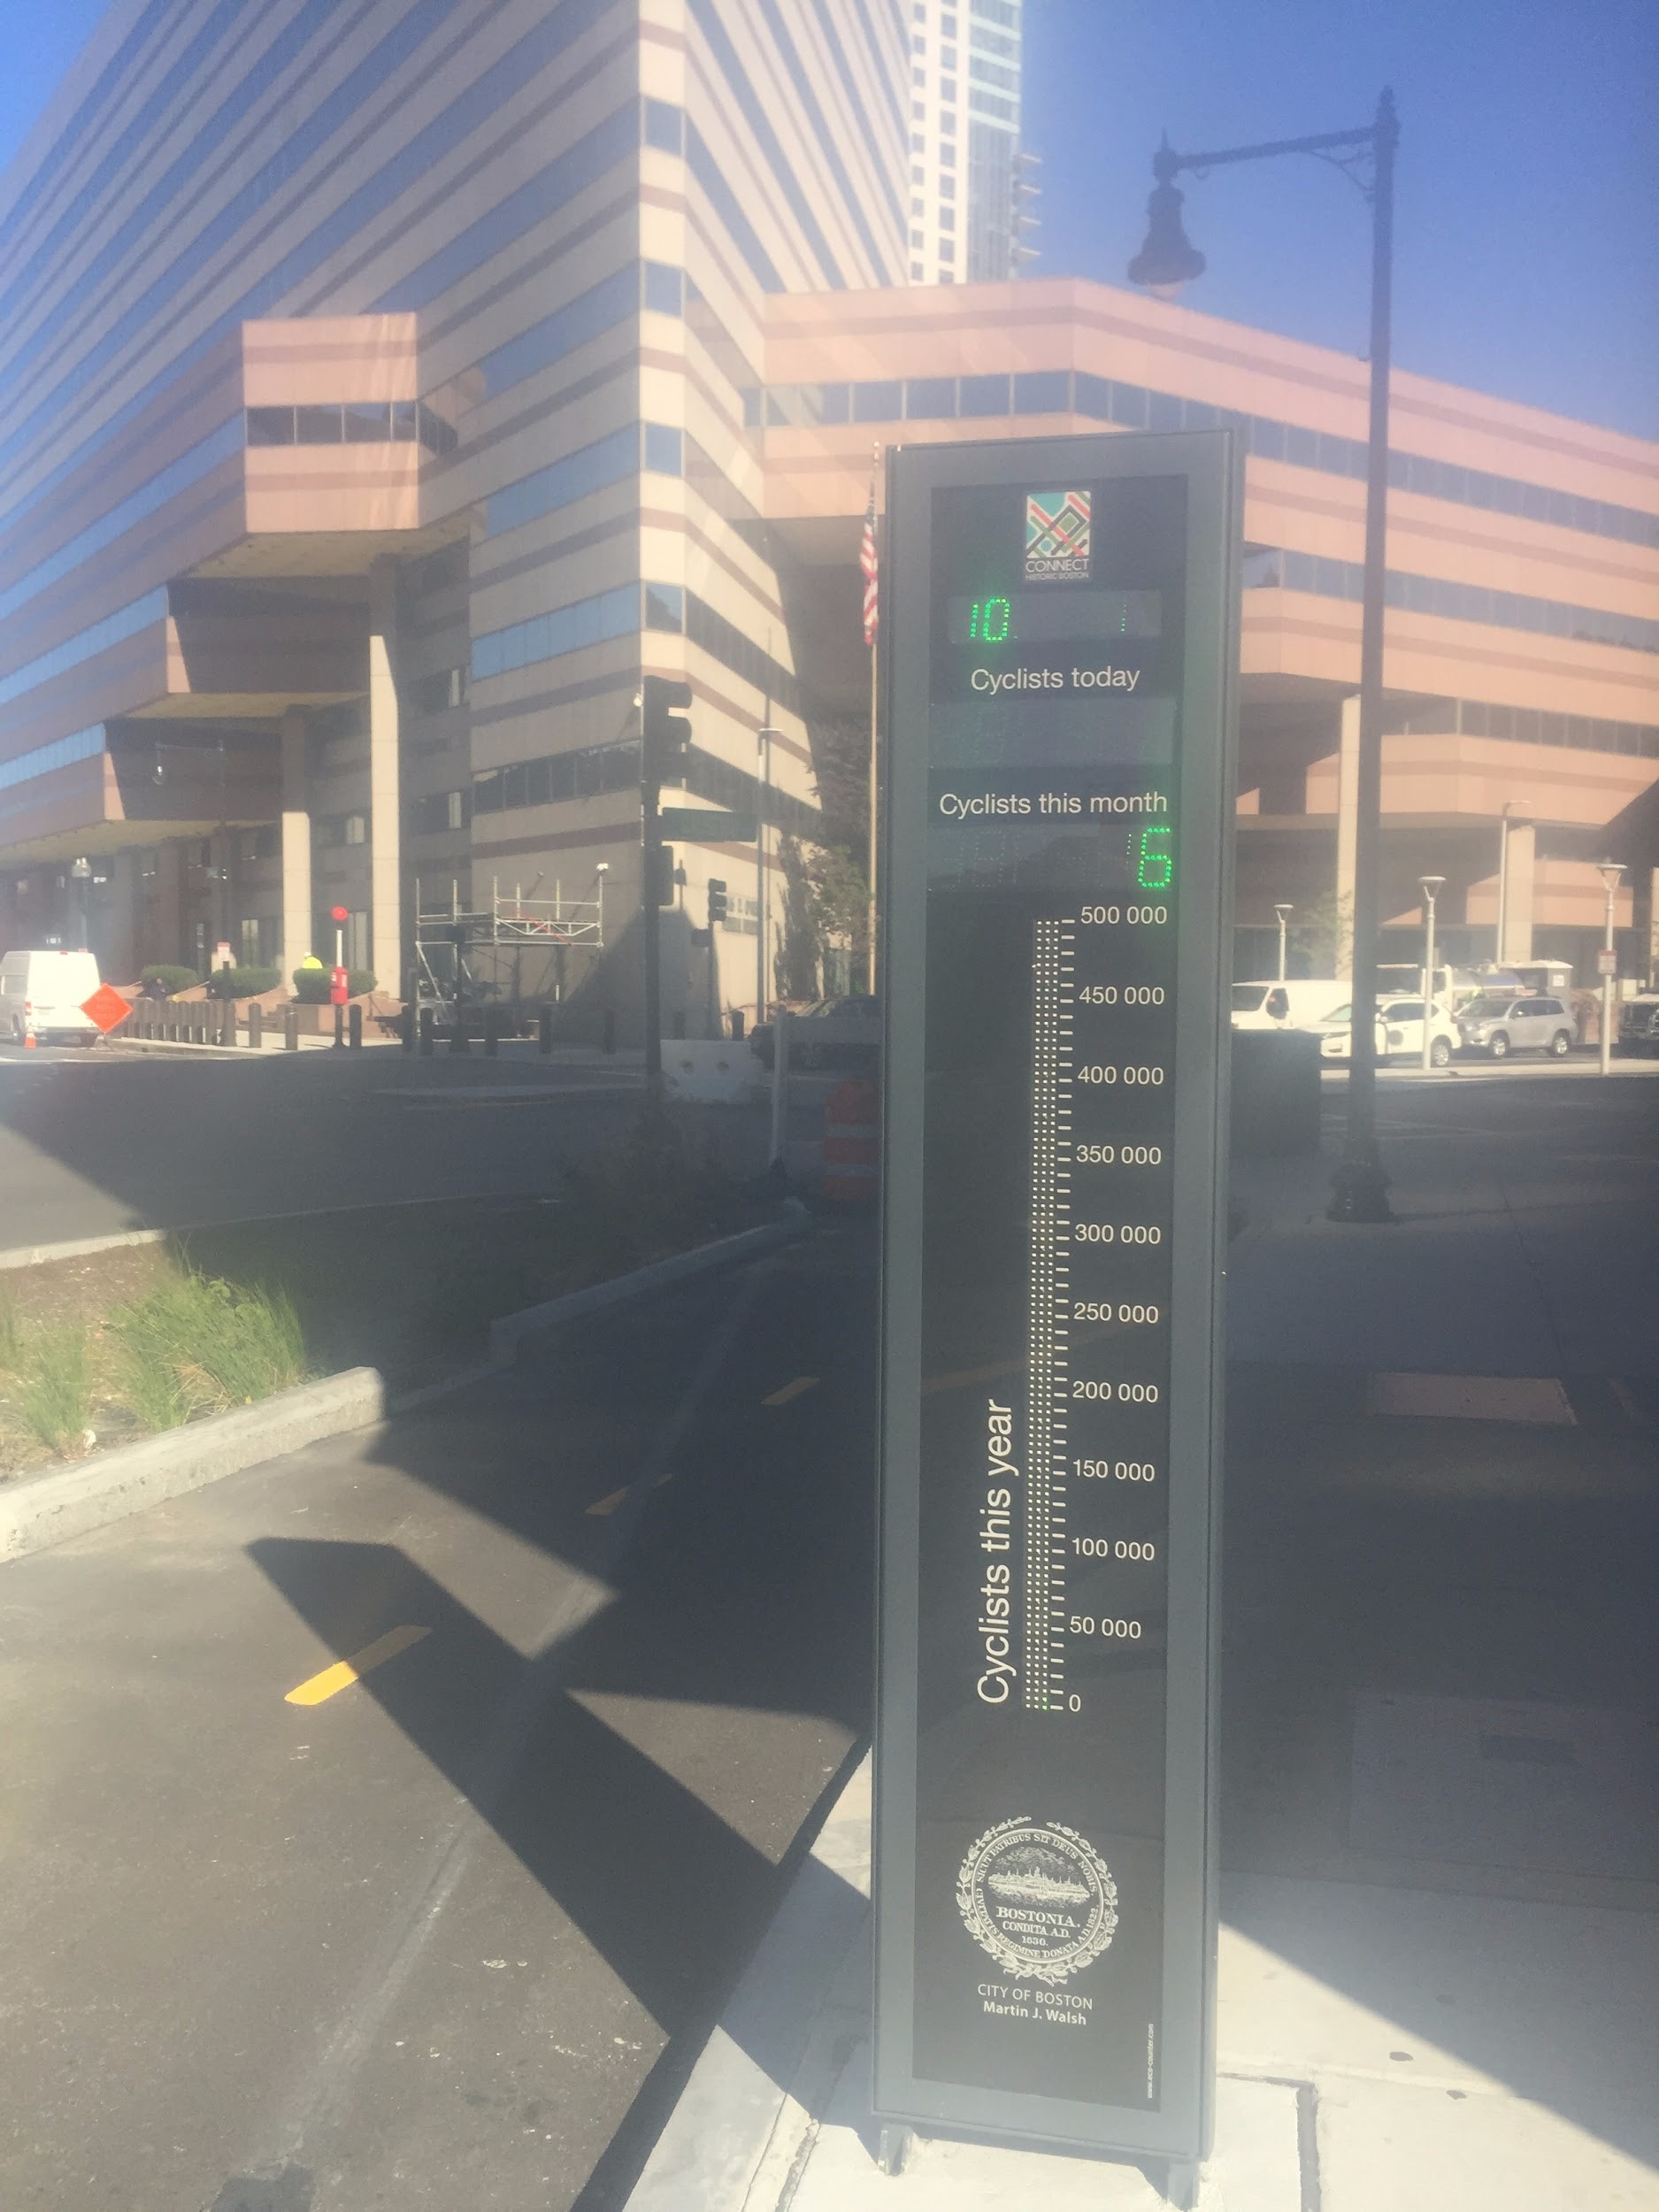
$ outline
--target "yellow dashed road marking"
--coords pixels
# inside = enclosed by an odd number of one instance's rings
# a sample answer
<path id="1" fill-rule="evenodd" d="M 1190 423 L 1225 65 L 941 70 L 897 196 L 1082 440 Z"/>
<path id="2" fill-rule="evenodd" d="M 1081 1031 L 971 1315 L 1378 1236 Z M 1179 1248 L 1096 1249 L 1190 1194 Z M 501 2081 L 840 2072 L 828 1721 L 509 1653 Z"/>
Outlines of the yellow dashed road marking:
<path id="1" fill-rule="evenodd" d="M 585 1510 L 589 1517 L 608 1517 L 617 1509 L 628 1495 L 627 1488 L 624 1487 L 593 1503 Z"/>
<path id="2" fill-rule="evenodd" d="M 763 1399 L 762 1403 L 767 1406 L 780 1406 L 787 1403 L 818 1385 L 821 1379 L 814 1376 L 800 1376 Z"/>
<path id="3" fill-rule="evenodd" d="M 361 1677 L 403 1651 L 432 1632 L 427 1626 L 407 1624 L 394 1628 L 347 1659 L 339 1662 L 299 1685 L 287 1694 L 284 1701 L 296 1706 L 314 1706 L 322 1703 L 358 1680 Z"/>

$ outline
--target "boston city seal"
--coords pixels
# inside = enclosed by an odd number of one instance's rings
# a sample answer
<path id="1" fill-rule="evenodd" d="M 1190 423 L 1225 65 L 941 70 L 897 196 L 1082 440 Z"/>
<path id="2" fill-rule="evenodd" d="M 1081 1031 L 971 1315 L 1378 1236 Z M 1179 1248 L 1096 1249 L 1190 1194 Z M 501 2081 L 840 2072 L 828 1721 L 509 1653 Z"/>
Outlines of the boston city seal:
<path id="1" fill-rule="evenodd" d="M 1111 1943 L 1118 1919 L 1117 1886 L 1104 1860 L 1077 1831 L 1059 1824 L 1042 1825 L 1019 1815 L 985 1832 L 970 1848 L 958 1872 L 956 1898 L 965 1925 L 977 1942 L 1010 1975 L 1057 1985 L 1094 1962 Z"/>

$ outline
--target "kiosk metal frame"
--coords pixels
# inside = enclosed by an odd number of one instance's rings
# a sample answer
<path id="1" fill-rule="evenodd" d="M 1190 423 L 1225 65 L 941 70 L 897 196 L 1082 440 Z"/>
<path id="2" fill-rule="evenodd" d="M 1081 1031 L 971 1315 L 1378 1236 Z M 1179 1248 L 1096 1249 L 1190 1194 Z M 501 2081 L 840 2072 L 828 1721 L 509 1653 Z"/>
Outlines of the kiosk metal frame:
<path id="1" fill-rule="evenodd" d="M 874 2111 L 894 2127 L 1099 2152 L 1193 2169 L 1210 2151 L 1213 2123 L 1222 1291 L 1226 1236 L 1226 1084 L 1242 457 L 1231 432 L 1114 434 L 899 449 L 889 454 L 885 553 L 884 1104 L 878 1692 L 876 1731 Z M 972 650 L 983 618 L 941 597 L 945 567 L 963 573 L 950 498 L 994 487 L 1013 517 L 1025 494 L 1092 487 L 1097 527 L 1139 482 L 1182 514 L 1179 588 L 1164 580 L 1181 629 L 1155 680 L 1172 699 L 1180 876 L 1171 918 L 1176 984 L 1169 1077 L 1167 1360 L 1162 1834 L 1143 1847 L 1161 1853 L 1156 2054 L 1148 2024 L 1145 2096 L 1113 2093 L 1111 2067 L 1079 2094 L 1080 2053 L 1111 2003 L 1112 1973 L 1128 1970 L 1130 1902 L 1073 1826 L 1044 1831 L 1040 1776 L 1051 1770 L 1057 1799 L 1087 1740 L 1043 1692 L 1017 1721 L 956 1694 L 959 1650 L 973 1642 L 956 1611 L 941 1623 L 940 1588 L 979 1569 L 926 1548 L 959 1482 L 965 1513 L 983 1493 L 983 1463 L 943 1465 L 925 1436 L 924 1401 L 961 1379 L 926 1373 L 929 1177 L 954 1141 L 949 1080 L 929 1071 L 929 1010 L 945 979 L 929 969 L 929 856 L 941 833 L 934 729 L 942 727 L 941 656 Z M 1039 1824 L 1024 1860 L 1004 1858 L 1002 1886 L 1058 1898 L 1096 1932 L 1071 1950 L 1086 1965 L 1006 1971 L 975 1945 L 973 1915 L 986 1926 L 978 1876 L 1018 1816 Z M 1041 752 L 1045 700 L 1025 719 L 1016 699 L 983 745 L 986 788 L 1034 790 L 1023 734 Z M 1094 556 L 1118 596 L 1088 599 L 1091 623 L 1121 603 L 1125 634 L 1138 603 L 1133 554 L 1120 537 Z M 1050 609 L 1085 603 L 1062 565 L 1056 592 L 1030 600 L 1050 664 L 1069 618 Z M 951 2021 L 979 1985 L 1032 1999 L 1031 2017 Z M 1008 1381 L 986 1386 L 984 1402 L 1017 1406 L 1035 1338 L 1007 1343 Z M 1025 1746 L 1009 1795 L 994 1787 L 999 1728 Z M 1057 2051 L 1066 2093 L 1034 2089 L 1028 2052 Z M 923 1832 L 970 1835 L 955 1900 L 938 1894 L 956 1859 Z M 1084 2002 L 1051 1991 L 1093 1987 L 1086 2020 L 1067 2028 L 1050 2007 Z M 1005 1144 L 1028 1155 L 1033 1123 L 1013 1120 Z M 1102 1694 L 1155 1701 L 1144 1671 L 1133 1688 Z M 1073 713 L 1064 741 L 1075 753 L 1087 718 Z M 930 1742 L 933 1795 L 925 1802 L 921 1763 Z M 1108 1919 L 1123 1906 L 1118 1960 Z"/>

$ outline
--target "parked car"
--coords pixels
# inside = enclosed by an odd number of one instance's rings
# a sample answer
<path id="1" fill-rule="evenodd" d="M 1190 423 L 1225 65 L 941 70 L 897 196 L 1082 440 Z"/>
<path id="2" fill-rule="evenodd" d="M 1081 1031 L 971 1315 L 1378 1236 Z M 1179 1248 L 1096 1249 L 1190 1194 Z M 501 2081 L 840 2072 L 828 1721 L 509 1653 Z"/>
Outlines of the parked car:
<path id="1" fill-rule="evenodd" d="M 85 950 L 34 949 L 8 952 L 0 962 L 0 1035 L 20 1046 L 31 1036 L 40 1042 L 74 1041 L 92 1045 L 102 1033 L 81 1007 L 101 987 L 96 956 Z"/>
<path id="2" fill-rule="evenodd" d="M 1457 1018 L 1464 1048 L 1499 1061 L 1517 1050 L 1542 1050 L 1560 1059 L 1568 1056 L 1576 1040 L 1572 1018 L 1562 1000 L 1553 996 L 1485 993 L 1462 1008 Z"/>
<path id="3" fill-rule="evenodd" d="M 1615 1049 L 1621 1056 L 1659 1057 L 1659 992 L 1645 992 L 1624 1002 L 1620 1011 Z"/>
<path id="4" fill-rule="evenodd" d="M 1421 1062 L 1424 1011 L 1422 997 L 1379 999 L 1377 1005 L 1376 1054 L 1379 1062 L 1395 1058 Z M 1433 1068 L 1448 1066 L 1461 1041 L 1456 1023 L 1444 1002 L 1437 999 L 1432 1005 L 1430 1018 L 1430 1059 Z M 1346 1003 L 1334 1010 L 1322 1032 L 1320 1051 L 1322 1059 L 1347 1060 L 1351 1048 L 1351 1007 Z"/>
<path id="5" fill-rule="evenodd" d="M 1345 999 L 1351 987 L 1337 979 L 1294 979 L 1237 982 L 1232 987 L 1231 1023 L 1234 1029 L 1309 1029 L 1321 1027 L 1331 1010 Z"/>

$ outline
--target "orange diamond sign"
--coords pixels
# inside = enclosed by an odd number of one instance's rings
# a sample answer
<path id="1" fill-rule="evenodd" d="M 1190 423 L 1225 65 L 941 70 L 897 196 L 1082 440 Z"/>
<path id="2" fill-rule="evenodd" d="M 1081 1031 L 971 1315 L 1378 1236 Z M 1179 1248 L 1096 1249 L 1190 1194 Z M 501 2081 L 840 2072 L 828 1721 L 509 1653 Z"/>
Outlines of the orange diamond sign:
<path id="1" fill-rule="evenodd" d="M 81 1006 L 81 1010 L 88 1016 L 103 1033 L 108 1034 L 130 1016 L 131 1007 L 128 1002 L 109 984 L 103 984 Z"/>

